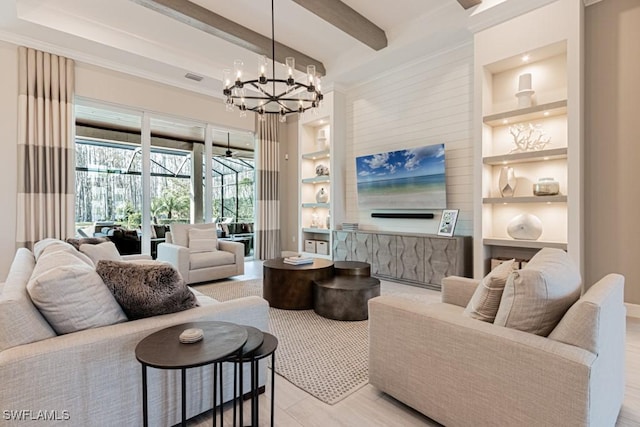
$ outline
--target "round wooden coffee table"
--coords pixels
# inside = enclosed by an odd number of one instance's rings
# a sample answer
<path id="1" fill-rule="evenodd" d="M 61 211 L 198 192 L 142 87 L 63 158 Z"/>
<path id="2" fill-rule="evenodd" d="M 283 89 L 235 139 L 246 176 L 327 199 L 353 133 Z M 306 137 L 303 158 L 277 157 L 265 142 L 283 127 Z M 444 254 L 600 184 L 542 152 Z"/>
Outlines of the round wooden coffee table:
<path id="1" fill-rule="evenodd" d="M 267 300 L 271 307 L 283 309 L 300 310 L 313 308 L 313 281 L 332 278 L 334 274 L 333 262 L 325 259 L 315 258 L 313 264 L 297 265 L 284 264 L 284 257 L 264 261 L 263 268 L 263 298 Z"/>
<path id="2" fill-rule="evenodd" d="M 336 320 L 351 321 L 368 320 L 368 300 L 380 295 L 380 279 L 369 277 L 341 275 L 341 276 L 336 276 L 332 279 L 314 282 L 314 311 L 319 315 L 323 317 Z"/>

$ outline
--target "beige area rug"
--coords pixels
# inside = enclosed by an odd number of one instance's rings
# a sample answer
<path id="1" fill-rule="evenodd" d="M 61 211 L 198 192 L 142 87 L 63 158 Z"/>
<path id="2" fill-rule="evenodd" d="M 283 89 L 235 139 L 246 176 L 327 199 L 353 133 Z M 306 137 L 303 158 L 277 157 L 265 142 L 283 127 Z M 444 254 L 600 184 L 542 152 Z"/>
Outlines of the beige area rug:
<path id="1" fill-rule="evenodd" d="M 275 371 L 290 382 L 324 402 L 333 405 L 368 383 L 368 321 L 344 322 L 327 319 L 317 315 L 313 310 L 285 310 L 270 308 L 269 312 L 271 333 L 278 338 L 279 344 L 275 359 Z M 198 286 L 197 290 L 220 301 L 225 301 L 251 295 L 262 296 L 262 279 L 244 281 L 234 281 Z"/>

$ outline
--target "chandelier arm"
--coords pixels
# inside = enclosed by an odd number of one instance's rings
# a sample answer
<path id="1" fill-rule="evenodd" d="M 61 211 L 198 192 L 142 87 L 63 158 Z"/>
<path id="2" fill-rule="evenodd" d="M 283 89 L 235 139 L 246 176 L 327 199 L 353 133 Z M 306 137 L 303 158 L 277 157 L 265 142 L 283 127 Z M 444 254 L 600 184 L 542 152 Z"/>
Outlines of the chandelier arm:
<path id="1" fill-rule="evenodd" d="M 279 101 L 281 100 L 277 100 L 276 103 L 285 111 L 285 115 L 287 113 L 291 113 L 297 111 L 292 109 L 285 104 L 281 102 Z"/>

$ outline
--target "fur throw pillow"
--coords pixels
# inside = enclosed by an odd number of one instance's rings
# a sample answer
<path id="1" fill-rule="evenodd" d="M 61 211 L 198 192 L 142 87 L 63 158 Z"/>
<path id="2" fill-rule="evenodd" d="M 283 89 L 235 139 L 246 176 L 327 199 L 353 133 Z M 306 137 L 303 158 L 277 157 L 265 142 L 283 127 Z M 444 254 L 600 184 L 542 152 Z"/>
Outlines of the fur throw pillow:
<path id="1" fill-rule="evenodd" d="M 134 263 L 123 261 L 115 261 L 101 260 L 97 263 L 96 271 L 110 290 L 130 320 L 177 312 L 198 306 L 195 295 L 191 292 L 177 270 L 167 263 L 158 262 Z"/>

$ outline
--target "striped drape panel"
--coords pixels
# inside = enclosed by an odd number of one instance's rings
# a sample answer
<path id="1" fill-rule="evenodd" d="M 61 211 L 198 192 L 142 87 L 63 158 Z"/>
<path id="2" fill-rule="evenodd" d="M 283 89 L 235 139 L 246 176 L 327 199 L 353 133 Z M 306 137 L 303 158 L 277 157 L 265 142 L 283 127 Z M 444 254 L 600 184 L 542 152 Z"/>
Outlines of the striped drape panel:
<path id="1" fill-rule="evenodd" d="M 73 130 L 74 62 L 66 58 L 24 47 L 19 47 L 18 146 L 18 181 L 16 246 L 32 248 L 35 242 L 47 237 L 63 239 L 74 236 L 74 140 Z"/>
<path id="2" fill-rule="evenodd" d="M 257 165 L 257 198 L 256 239 L 255 258 L 262 260 L 280 257 L 281 251 L 280 222 L 279 161 L 278 116 L 267 114 L 264 120 L 258 120 Z"/>

